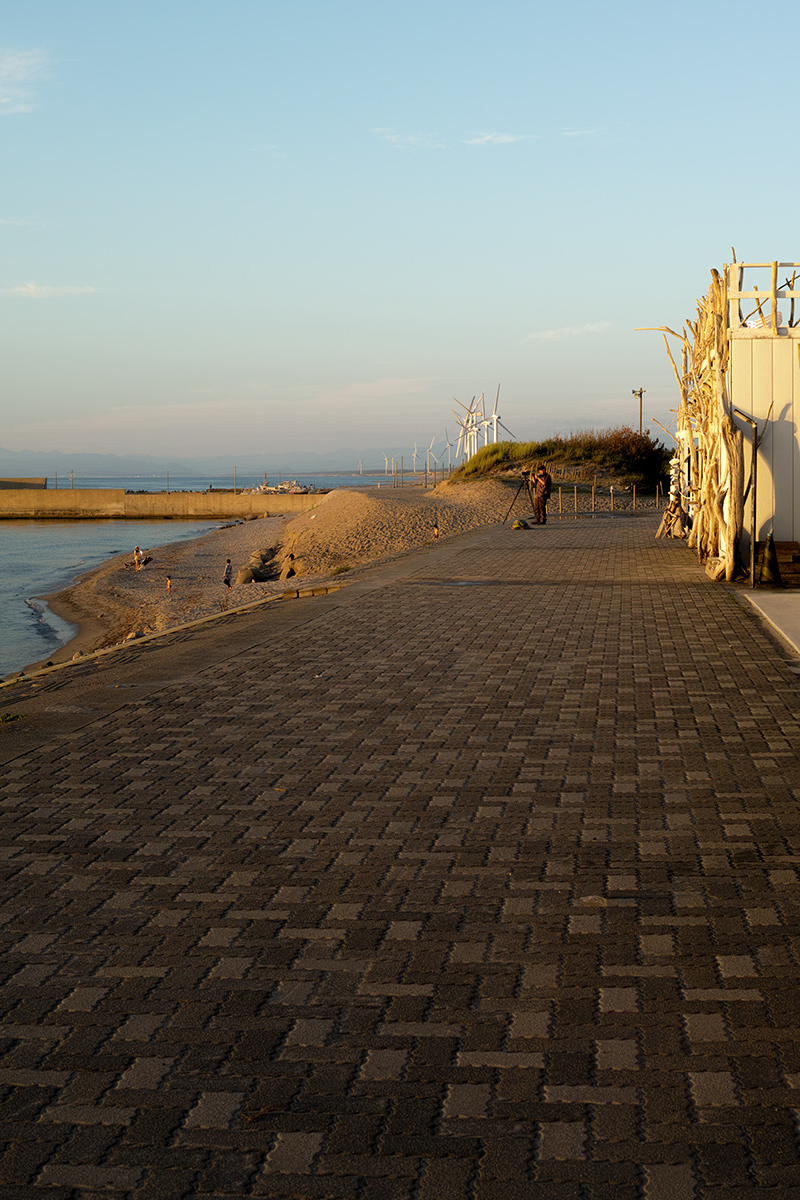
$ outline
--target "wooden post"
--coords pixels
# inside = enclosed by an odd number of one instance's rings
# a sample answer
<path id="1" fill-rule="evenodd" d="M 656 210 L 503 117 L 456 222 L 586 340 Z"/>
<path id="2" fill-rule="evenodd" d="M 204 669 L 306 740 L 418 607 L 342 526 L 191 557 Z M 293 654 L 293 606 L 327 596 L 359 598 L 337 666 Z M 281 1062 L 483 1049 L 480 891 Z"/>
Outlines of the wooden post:
<path id="1" fill-rule="evenodd" d="M 559 513 L 561 514 L 563 510 L 562 495 L 562 489 L 560 486 L 558 490 L 559 492 Z"/>
<path id="2" fill-rule="evenodd" d="M 592 512 L 594 515 L 596 508 L 596 480 L 597 478 L 595 474 L 595 477 L 592 488 Z"/>
<path id="3" fill-rule="evenodd" d="M 578 491 L 577 484 L 574 488 L 574 505 L 575 515 L 578 511 L 578 497 L 577 493 Z"/>
<path id="4" fill-rule="evenodd" d="M 633 501 L 632 506 L 634 511 L 636 508 L 636 487 L 637 486 L 633 485 Z"/>
<path id="5" fill-rule="evenodd" d="M 614 491 L 613 486 L 610 489 L 610 502 L 611 500 L 610 506 L 612 513 L 614 510 Z"/>
<path id="6" fill-rule="evenodd" d="M 404 468 L 403 457 L 401 454 L 401 489 L 404 485 Z"/>

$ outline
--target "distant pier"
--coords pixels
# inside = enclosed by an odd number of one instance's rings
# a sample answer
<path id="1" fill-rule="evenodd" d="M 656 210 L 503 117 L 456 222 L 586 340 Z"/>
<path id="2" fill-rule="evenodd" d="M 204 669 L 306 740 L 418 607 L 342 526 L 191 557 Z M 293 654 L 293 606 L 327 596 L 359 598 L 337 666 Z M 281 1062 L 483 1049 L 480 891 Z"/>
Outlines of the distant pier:
<path id="1" fill-rule="evenodd" d="M 192 520 L 255 517 L 300 513 L 315 507 L 325 500 L 325 493 L 272 493 L 188 492 L 128 493 L 122 489 L 40 489 L 24 485 L 17 488 L 5 486 L 0 491 L 0 520 L 52 519 L 75 520 L 121 519 L 125 520 L 176 519 Z"/>

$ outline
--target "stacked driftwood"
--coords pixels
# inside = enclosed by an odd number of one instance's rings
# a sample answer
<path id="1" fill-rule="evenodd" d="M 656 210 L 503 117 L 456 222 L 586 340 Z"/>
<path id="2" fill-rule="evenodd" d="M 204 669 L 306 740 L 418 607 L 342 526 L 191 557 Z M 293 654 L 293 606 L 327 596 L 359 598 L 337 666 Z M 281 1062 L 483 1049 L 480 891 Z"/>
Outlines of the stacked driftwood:
<path id="1" fill-rule="evenodd" d="M 707 295 L 698 301 L 695 321 L 688 320 L 681 333 L 659 326 L 679 385 L 680 405 L 677 414 L 677 440 L 682 454 L 689 456 L 688 494 L 673 496 L 658 536 L 686 536 L 713 580 L 731 580 L 741 572 L 738 553 L 743 526 L 743 434 L 734 422 L 727 384 L 729 345 L 727 333 L 727 283 L 723 275 L 712 269 L 712 283 Z M 667 333 L 680 342 L 680 369 L 671 351 Z"/>

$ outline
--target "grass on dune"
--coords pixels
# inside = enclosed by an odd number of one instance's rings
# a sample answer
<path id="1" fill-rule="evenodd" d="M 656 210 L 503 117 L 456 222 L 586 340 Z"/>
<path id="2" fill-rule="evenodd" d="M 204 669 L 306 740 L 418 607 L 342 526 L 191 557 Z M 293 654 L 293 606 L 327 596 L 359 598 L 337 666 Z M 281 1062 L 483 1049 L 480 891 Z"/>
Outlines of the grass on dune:
<path id="1" fill-rule="evenodd" d="M 516 466 L 529 466 L 544 462 L 559 462 L 596 467 L 618 476 L 626 486 L 634 485 L 643 489 L 654 488 L 657 482 L 664 482 L 672 452 L 647 432 L 640 433 L 628 425 L 605 430 L 589 429 L 573 432 L 569 436 L 555 435 L 540 442 L 500 442 L 484 446 L 450 476 L 454 482 Z"/>

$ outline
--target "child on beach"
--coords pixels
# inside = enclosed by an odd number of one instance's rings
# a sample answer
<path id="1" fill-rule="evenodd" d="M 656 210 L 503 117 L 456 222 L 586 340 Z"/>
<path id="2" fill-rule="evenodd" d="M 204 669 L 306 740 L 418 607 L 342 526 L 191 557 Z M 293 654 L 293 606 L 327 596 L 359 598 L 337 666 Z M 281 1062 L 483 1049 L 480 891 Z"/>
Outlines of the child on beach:
<path id="1" fill-rule="evenodd" d="M 167 593 L 171 593 L 172 589 L 172 585 L 171 576 L 167 575 L 166 580 L 166 587 Z"/>
<path id="2" fill-rule="evenodd" d="M 231 589 L 232 571 L 232 565 L 229 557 L 226 561 L 226 565 L 224 569 L 223 578 L 223 584 L 227 589 Z"/>
<path id="3" fill-rule="evenodd" d="M 134 560 L 135 570 L 139 571 L 142 564 L 143 554 L 137 544 L 134 550 Z"/>

